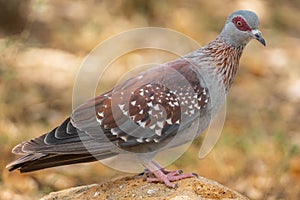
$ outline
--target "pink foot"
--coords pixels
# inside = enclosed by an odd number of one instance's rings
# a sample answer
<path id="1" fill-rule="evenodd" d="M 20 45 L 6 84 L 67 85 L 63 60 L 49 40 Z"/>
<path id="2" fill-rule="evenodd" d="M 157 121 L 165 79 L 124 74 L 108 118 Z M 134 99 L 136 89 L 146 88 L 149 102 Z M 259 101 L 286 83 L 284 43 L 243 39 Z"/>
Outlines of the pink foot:
<path id="1" fill-rule="evenodd" d="M 180 170 L 170 171 L 163 168 L 157 163 L 153 161 L 146 165 L 149 171 L 147 171 L 144 175 L 148 176 L 146 177 L 147 182 L 161 182 L 165 183 L 168 187 L 176 188 L 178 187 L 177 184 L 172 183 L 170 182 L 176 181 L 187 178 L 197 177 L 197 174 L 191 173 L 187 174 L 183 174 L 182 170 Z M 150 176 L 156 176 L 154 177 L 149 177 Z"/>

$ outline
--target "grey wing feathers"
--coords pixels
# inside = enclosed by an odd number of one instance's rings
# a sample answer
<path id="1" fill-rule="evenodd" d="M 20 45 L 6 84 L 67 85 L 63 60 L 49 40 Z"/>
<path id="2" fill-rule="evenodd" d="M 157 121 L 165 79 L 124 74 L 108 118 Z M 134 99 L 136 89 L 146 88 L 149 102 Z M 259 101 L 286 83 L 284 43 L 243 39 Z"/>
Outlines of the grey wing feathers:
<path id="1" fill-rule="evenodd" d="M 70 118 L 67 118 L 61 125 L 54 129 L 50 132 L 39 137 L 22 143 L 18 145 L 14 148 L 12 152 L 16 154 L 20 154 L 24 156 L 6 166 L 11 171 L 20 168 L 20 172 L 28 172 L 42 169 L 56 166 L 72 164 L 76 163 L 89 162 L 98 160 L 93 156 L 95 156 L 99 159 L 103 159 L 117 154 L 109 151 L 105 148 L 105 145 L 101 145 L 88 135 L 81 131 L 75 128 L 70 121 Z"/>

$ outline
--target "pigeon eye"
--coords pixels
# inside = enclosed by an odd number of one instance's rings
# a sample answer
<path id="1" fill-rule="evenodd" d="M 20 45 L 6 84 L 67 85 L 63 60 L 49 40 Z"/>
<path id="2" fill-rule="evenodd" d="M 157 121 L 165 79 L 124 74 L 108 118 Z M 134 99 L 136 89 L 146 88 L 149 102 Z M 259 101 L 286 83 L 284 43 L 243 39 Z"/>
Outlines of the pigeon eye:
<path id="1" fill-rule="evenodd" d="M 250 27 L 245 20 L 245 19 L 240 16 L 237 16 L 233 18 L 232 21 L 237 28 L 242 31 L 251 31 L 251 28 Z"/>
<path id="2" fill-rule="evenodd" d="M 240 21 L 238 21 L 236 22 L 237 26 L 242 26 L 244 24 Z"/>

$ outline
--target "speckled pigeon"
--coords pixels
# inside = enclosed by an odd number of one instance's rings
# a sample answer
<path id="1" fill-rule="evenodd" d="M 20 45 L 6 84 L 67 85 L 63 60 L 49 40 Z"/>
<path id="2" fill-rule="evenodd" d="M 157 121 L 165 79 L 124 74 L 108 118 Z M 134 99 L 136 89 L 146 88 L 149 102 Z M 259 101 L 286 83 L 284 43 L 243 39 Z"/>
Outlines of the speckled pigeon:
<path id="1" fill-rule="evenodd" d="M 243 10 L 231 13 L 220 35 L 206 46 L 177 59 L 142 72 L 119 84 L 112 90 L 100 95 L 93 99 L 86 102 L 75 109 L 70 117 L 66 119 L 63 123 L 48 133 L 36 138 L 23 142 L 15 147 L 11 152 L 23 155 L 8 165 L 10 171 L 18 169 L 22 172 L 29 172 L 46 168 L 77 163 L 89 162 L 109 158 L 122 153 L 124 151 L 152 155 L 140 158 L 142 164 L 149 172 L 152 177 L 148 177 L 148 182 L 162 182 L 171 187 L 176 187 L 173 181 L 191 177 L 194 174 L 182 174 L 180 170 L 174 171 L 169 171 L 165 169 L 152 159 L 158 149 L 170 148 L 182 145 L 192 139 L 188 130 L 193 130 L 196 137 L 206 130 L 218 109 L 224 102 L 218 99 L 218 91 L 223 88 L 226 94 L 234 80 L 242 53 L 244 48 L 251 39 L 255 39 L 265 46 L 265 41 L 258 29 L 259 21 L 257 16 L 254 12 Z M 197 129 L 189 129 L 195 121 L 199 123 Z M 177 135 L 178 137 L 172 144 L 168 145 Z"/>

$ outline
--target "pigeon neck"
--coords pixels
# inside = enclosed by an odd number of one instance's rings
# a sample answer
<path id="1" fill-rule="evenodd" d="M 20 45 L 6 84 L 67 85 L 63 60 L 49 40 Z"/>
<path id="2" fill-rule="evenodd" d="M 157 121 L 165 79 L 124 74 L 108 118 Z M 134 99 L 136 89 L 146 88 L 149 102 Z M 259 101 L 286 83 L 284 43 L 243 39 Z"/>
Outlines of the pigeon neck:
<path id="1" fill-rule="evenodd" d="M 211 56 L 217 68 L 218 74 L 220 74 L 223 80 L 224 86 L 225 84 L 226 91 L 228 91 L 234 80 L 237 70 L 239 63 L 240 58 L 242 54 L 244 47 L 245 46 L 240 46 L 238 47 L 231 45 L 225 41 L 225 39 L 221 36 L 219 36 L 205 47 L 204 48 L 208 55 Z"/>

